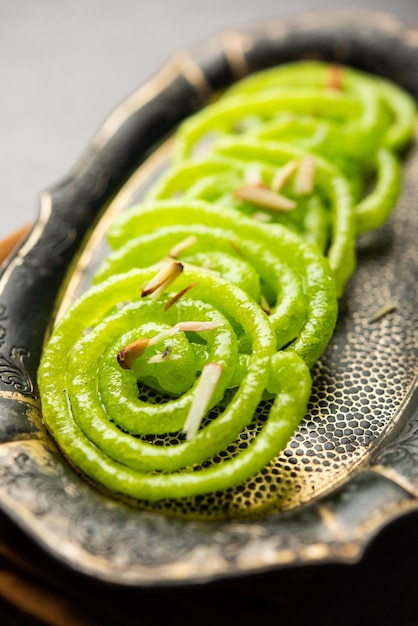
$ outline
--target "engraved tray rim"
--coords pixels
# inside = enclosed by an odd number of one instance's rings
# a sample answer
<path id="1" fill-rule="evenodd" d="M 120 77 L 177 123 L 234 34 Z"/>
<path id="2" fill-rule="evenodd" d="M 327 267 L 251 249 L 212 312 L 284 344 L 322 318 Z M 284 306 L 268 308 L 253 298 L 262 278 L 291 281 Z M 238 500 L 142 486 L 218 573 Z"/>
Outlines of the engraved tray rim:
<path id="1" fill-rule="evenodd" d="M 231 521 L 226 527 L 216 522 L 207 523 L 204 532 L 200 522 L 188 522 L 189 536 L 184 537 L 181 519 L 168 521 L 153 513 L 130 511 L 123 519 L 119 517 L 120 504 L 110 502 L 68 473 L 43 432 L 35 379 L 44 336 L 68 272 L 101 213 L 136 168 L 182 119 L 196 110 L 216 91 L 274 59 L 274 63 L 316 54 L 360 66 L 369 64 L 361 58 L 365 50 L 373 48 L 373 61 L 389 59 L 386 55 L 398 43 L 394 62 L 381 69 L 390 76 L 406 58 L 402 79 L 407 83 L 415 76 L 415 96 L 418 92 L 418 30 L 411 29 L 392 15 L 359 9 L 296 14 L 237 31 L 223 32 L 174 55 L 162 69 L 111 113 L 69 176 L 41 194 L 38 220 L 24 242 L 3 267 L 0 280 L 0 509 L 53 557 L 78 573 L 117 585 L 136 586 L 200 583 L 226 577 L 300 565 L 358 561 L 371 540 L 389 523 L 418 508 L 418 486 L 390 460 L 397 445 L 413 450 L 417 443 L 418 396 L 417 377 L 404 403 L 403 430 L 395 426 L 385 440 L 385 449 L 375 452 L 375 463 L 353 474 L 350 480 L 316 504 L 260 520 Z M 172 554 L 158 554 L 158 538 L 169 529 L 168 543 L 173 546 Z M 115 528 L 127 542 L 127 548 L 115 546 L 112 539 Z M 95 534 L 97 515 L 105 511 L 107 518 L 101 523 L 99 539 Z M 365 501 L 375 502 L 377 512 L 360 510 Z M 2 432 L 1 413 L 8 416 Z M 341 513 L 345 516 L 345 528 L 338 521 Z M 149 543 L 149 550 L 139 554 L 144 543 Z M 83 512 L 83 528 L 76 516 Z M 138 514 L 141 518 L 141 527 L 136 526 Z"/>

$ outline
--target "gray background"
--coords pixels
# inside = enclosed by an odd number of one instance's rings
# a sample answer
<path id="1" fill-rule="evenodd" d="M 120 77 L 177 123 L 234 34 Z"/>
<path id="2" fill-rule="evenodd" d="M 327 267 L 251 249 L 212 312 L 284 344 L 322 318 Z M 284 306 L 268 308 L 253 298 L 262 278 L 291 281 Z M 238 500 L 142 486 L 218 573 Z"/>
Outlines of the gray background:
<path id="1" fill-rule="evenodd" d="M 316 9 L 344 7 L 360 7 L 393 13 L 410 24 L 418 24 L 418 0 L 365 0 L 356 2 L 297 0 L 59 0 L 0 0 L 0 238 L 20 226 L 36 218 L 40 191 L 58 182 L 73 165 L 108 114 L 127 96 L 157 71 L 174 51 L 225 29 L 286 14 Z"/>

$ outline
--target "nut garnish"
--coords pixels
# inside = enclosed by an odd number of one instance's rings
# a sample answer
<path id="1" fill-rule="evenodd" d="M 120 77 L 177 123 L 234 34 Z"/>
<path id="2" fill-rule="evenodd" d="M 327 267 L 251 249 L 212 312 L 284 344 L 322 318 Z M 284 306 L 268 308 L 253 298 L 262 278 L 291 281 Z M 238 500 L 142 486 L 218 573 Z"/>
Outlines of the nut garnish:
<path id="1" fill-rule="evenodd" d="M 260 297 L 260 305 L 263 311 L 268 315 L 272 314 L 271 313 L 271 308 L 264 294 L 261 294 Z"/>
<path id="2" fill-rule="evenodd" d="M 252 218 L 258 221 L 267 223 L 271 221 L 273 217 L 269 214 L 265 212 L 261 211 L 258 211 L 253 213 Z"/>
<path id="3" fill-rule="evenodd" d="M 286 184 L 294 173 L 298 168 L 300 164 L 300 159 L 292 159 L 279 169 L 274 176 L 271 182 L 271 189 L 277 192 L 281 190 Z"/>
<path id="4" fill-rule="evenodd" d="M 249 165 L 244 172 L 244 180 L 246 184 L 262 184 L 262 173 L 261 168 L 257 163 Z"/>
<path id="5" fill-rule="evenodd" d="M 164 350 L 163 352 L 154 355 L 150 357 L 146 362 L 150 364 L 155 363 L 159 363 L 165 361 L 172 361 L 176 360 L 180 358 L 180 355 L 171 353 L 173 352 L 170 346 L 167 346 Z"/>
<path id="6" fill-rule="evenodd" d="M 191 289 L 199 284 L 200 283 L 196 282 L 189 285 L 174 295 L 164 306 L 164 311 L 166 311 L 172 306 Z"/>
<path id="7" fill-rule="evenodd" d="M 203 369 L 199 380 L 195 390 L 195 394 L 185 423 L 183 427 L 183 431 L 186 435 L 187 440 L 193 439 L 196 435 L 200 427 L 200 425 L 215 391 L 218 383 L 222 374 L 223 368 L 219 363 L 213 362 L 205 365 Z"/>
<path id="8" fill-rule="evenodd" d="M 146 348 L 154 345 L 172 336 L 178 332 L 202 332 L 216 329 L 219 326 L 214 322 L 190 321 L 176 323 L 176 325 L 159 333 L 150 339 L 144 338 L 131 343 L 117 353 L 117 360 L 120 366 L 124 369 L 131 369 L 134 362 L 144 354 Z"/>
<path id="9" fill-rule="evenodd" d="M 379 308 L 367 321 L 370 325 L 371 324 L 377 321 L 389 313 L 393 312 L 397 307 L 398 306 L 396 302 L 388 302 L 388 303 Z"/>
<path id="10" fill-rule="evenodd" d="M 218 325 L 214 322 L 189 321 L 184 322 L 180 322 L 176 324 L 172 329 L 176 331 L 191 332 L 199 332 L 217 329 Z"/>
<path id="11" fill-rule="evenodd" d="M 242 200 L 273 211 L 286 212 L 296 208 L 296 202 L 270 189 L 266 186 L 262 184 L 244 184 L 234 190 L 234 197 L 238 199 Z"/>
<path id="12" fill-rule="evenodd" d="M 157 343 L 170 337 L 178 332 L 200 332 L 217 329 L 217 324 L 213 322 L 187 321 L 185 322 L 180 322 L 168 329 L 156 335 L 148 341 L 150 346 L 151 346 Z"/>
<path id="13" fill-rule="evenodd" d="M 121 350 L 119 352 L 117 355 L 117 360 L 119 365 L 124 369 L 130 369 L 135 361 L 142 356 L 146 349 L 150 343 L 150 339 L 144 338 L 133 342 L 129 344 Z"/>
<path id="14" fill-rule="evenodd" d="M 301 158 L 299 166 L 295 175 L 294 186 L 294 192 L 301 195 L 308 194 L 312 192 L 314 187 L 315 177 L 316 163 L 314 158 L 308 155 Z"/>
<path id="15" fill-rule="evenodd" d="M 168 254 L 169 257 L 175 259 L 185 250 L 193 245 L 197 242 L 197 236 L 191 235 L 172 247 Z"/>
<path id="16" fill-rule="evenodd" d="M 199 270 L 209 272 L 213 274 L 221 275 L 219 271 L 214 269 L 210 266 L 210 261 L 206 260 L 202 265 L 198 265 L 186 262 L 182 262 L 184 268 L 186 269 Z"/>
<path id="17" fill-rule="evenodd" d="M 141 296 L 144 297 L 151 295 L 156 298 L 181 274 L 184 268 L 183 264 L 177 261 L 171 261 L 170 263 L 166 263 L 156 275 L 141 291 Z"/>
<path id="18" fill-rule="evenodd" d="M 336 64 L 331 64 L 328 69 L 326 77 L 326 81 L 325 88 L 334 90 L 341 91 L 343 87 L 342 80 L 342 69 L 340 65 Z"/>
<path id="19" fill-rule="evenodd" d="M 230 240 L 229 243 L 232 248 L 241 258 L 246 259 L 245 255 L 244 254 L 236 243 L 232 240 Z"/>

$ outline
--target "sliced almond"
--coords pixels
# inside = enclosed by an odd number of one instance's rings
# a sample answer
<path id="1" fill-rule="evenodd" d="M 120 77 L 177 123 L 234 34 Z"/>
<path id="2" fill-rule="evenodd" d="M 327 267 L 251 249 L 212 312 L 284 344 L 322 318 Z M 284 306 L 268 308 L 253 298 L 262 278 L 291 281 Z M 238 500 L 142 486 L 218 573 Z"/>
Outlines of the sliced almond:
<path id="1" fill-rule="evenodd" d="M 197 240 L 196 236 L 191 235 L 172 247 L 168 254 L 168 256 L 175 259 L 185 250 L 195 244 Z"/>
<path id="2" fill-rule="evenodd" d="M 281 190 L 287 183 L 298 168 L 300 164 L 300 159 L 293 159 L 287 163 L 277 171 L 271 182 L 271 189 L 277 192 Z"/>
<path id="3" fill-rule="evenodd" d="M 388 302 L 388 303 L 384 305 L 377 310 L 374 315 L 373 315 L 367 320 L 369 324 L 371 324 L 379 320 L 385 316 L 386 315 L 394 311 L 395 311 L 398 306 L 399 305 L 395 302 Z"/>
<path id="4" fill-rule="evenodd" d="M 177 261 L 166 262 L 156 275 L 141 291 L 141 296 L 144 297 L 151 295 L 155 298 L 159 296 L 182 272 L 184 268 L 183 264 Z"/>
<path id="5" fill-rule="evenodd" d="M 268 213 L 262 211 L 258 211 L 254 213 L 253 212 L 252 218 L 256 220 L 257 221 L 268 223 L 272 220 L 272 216 Z"/>
<path id="6" fill-rule="evenodd" d="M 282 212 L 287 212 L 297 207 L 296 203 L 292 200 L 274 191 L 263 185 L 250 185 L 246 184 L 239 187 L 234 190 L 234 197 L 239 199 L 273 211 Z"/>
<path id="7" fill-rule="evenodd" d="M 176 324 L 173 328 L 177 331 L 190 332 L 200 332 L 217 329 L 218 325 L 214 322 L 187 321 L 185 322 L 180 322 Z"/>
<path id="8" fill-rule="evenodd" d="M 147 363 L 151 364 L 177 360 L 180 358 L 180 355 L 170 353 L 166 354 L 165 351 L 164 352 L 151 356 L 147 361 Z"/>
<path id="9" fill-rule="evenodd" d="M 183 427 L 183 431 L 186 435 L 186 440 L 191 440 L 196 436 L 218 384 L 224 368 L 218 363 L 213 362 L 205 365 L 202 372 L 195 390 L 194 398 L 185 423 Z"/>
<path id="10" fill-rule="evenodd" d="M 145 338 L 133 342 L 128 345 L 118 352 L 117 356 L 117 360 L 119 365 L 124 369 L 130 369 L 135 361 L 142 356 L 146 349 L 150 343 L 149 339 Z"/>
<path id="11" fill-rule="evenodd" d="M 182 297 L 189 291 L 194 287 L 198 285 L 198 282 L 194 282 L 196 283 L 191 284 L 180 291 L 173 296 L 164 306 L 164 311 L 166 311 L 172 306 Z"/>
<path id="12" fill-rule="evenodd" d="M 262 183 L 262 174 L 261 167 L 257 164 L 251 164 L 245 169 L 244 174 L 244 180 L 246 184 L 258 184 Z"/>
<path id="13" fill-rule="evenodd" d="M 325 88 L 334 90 L 341 91 L 343 87 L 342 80 L 342 74 L 343 74 L 341 65 L 336 64 L 331 64 L 327 70 Z"/>
<path id="14" fill-rule="evenodd" d="M 316 165 L 315 159 L 311 156 L 307 155 L 302 158 L 296 173 L 294 181 L 294 193 L 298 195 L 303 195 L 311 193 L 314 189 Z"/>
<path id="15" fill-rule="evenodd" d="M 190 263 L 183 261 L 181 263 L 183 267 L 183 269 L 200 270 L 206 271 L 209 272 L 216 274 L 220 274 L 220 272 L 211 268 L 210 266 L 210 262 L 208 259 L 204 264 L 200 265 L 198 265 Z M 172 262 L 172 258 L 168 257 L 164 259 L 163 258 L 162 263 L 168 263 Z"/>
<path id="16" fill-rule="evenodd" d="M 180 322 L 174 326 L 156 335 L 148 341 L 150 346 L 151 346 L 156 344 L 172 336 L 178 332 L 200 332 L 212 330 L 216 329 L 218 327 L 216 323 L 212 322 L 190 321 Z"/>
<path id="17" fill-rule="evenodd" d="M 264 294 L 261 294 L 260 299 L 260 305 L 263 311 L 268 315 L 272 314 L 271 313 L 271 308 Z"/>
<path id="18" fill-rule="evenodd" d="M 246 258 L 244 254 L 236 243 L 232 240 L 229 241 L 229 242 L 234 251 L 242 258 L 244 259 Z"/>
<path id="19" fill-rule="evenodd" d="M 219 326 L 213 322 L 188 321 L 176 323 L 178 324 L 159 333 L 150 339 L 144 338 L 133 342 L 121 350 L 117 355 L 117 360 L 120 366 L 124 369 L 130 369 L 135 361 L 143 355 L 147 347 L 152 346 L 172 336 L 178 332 L 202 332 L 216 329 Z"/>

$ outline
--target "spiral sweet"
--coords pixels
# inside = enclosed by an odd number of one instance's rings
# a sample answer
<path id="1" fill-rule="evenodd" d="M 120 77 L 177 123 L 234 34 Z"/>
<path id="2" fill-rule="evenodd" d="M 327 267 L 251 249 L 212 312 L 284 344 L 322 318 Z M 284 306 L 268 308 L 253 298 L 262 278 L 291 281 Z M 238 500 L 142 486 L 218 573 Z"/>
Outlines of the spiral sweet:
<path id="1" fill-rule="evenodd" d="M 96 278 L 109 275 L 116 271 L 124 271 L 134 263 L 138 266 L 143 261 L 163 256 L 169 249 L 169 245 L 192 233 L 196 235 L 196 241 L 189 251 L 202 245 L 203 228 L 214 229 L 212 239 L 205 245 L 212 249 L 222 244 L 230 254 L 226 261 L 226 266 L 233 269 L 232 253 L 236 258 L 242 255 L 256 268 L 260 282 L 267 288 L 266 297 L 270 299 L 270 323 L 275 327 L 278 350 L 289 344 L 288 348 L 296 351 L 311 367 L 322 354 L 331 338 L 336 321 L 337 303 L 335 282 L 327 261 L 315 247 L 307 243 L 297 234 L 279 224 L 266 224 L 245 217 L 235 209 L 223 207 L 221 213 L 217 207 L 203 201 L 191 200 L 187 202 L 179 200 L 145 202 L 119 215 L 115 220 L 108 232 L 108 240 L 116 251 L 105 261 Z M 163 249 L 157 246 L 155 236 L 167 237 Z M 142 237 L 153 232 L 156 234 L 149 245 Z M 159 234 L 160 228 L 167 228 Z M 221 272 L 228 271 L 220 267 Z"/>
<path id="2" fill-rule="evenodd" d="M 327 255 L 335 275 L 339 296 L 355 267 L 355 238 L 359 233 L 382 225 L 389 215 L 399 195 L 401 178 L 399 153 L 410 143 L 414 132 L 416 109 L 413 99 L 402 89 L 388 81 L 352 69 L 316 62 L 290 64 L 260 72 L 241 81 L 227 91 L 218 101 L 186 121 L 178 130 L 174 161 L 179 163 L 157 182 L 149 197 L 168 198 L 182 194 L 233 206 L 253 215 L 260 207 L 267 212 L 270 220 L 286 224 L 320 247 Z"/>
<path id="3" fill-rule="evenodd" d="M 138 499 L 154 500 L 166 497 L 183 497 L 230 487 L 258 471 L 282 448 L 304 414 L 310 391 L 309 368 L 295 352 L 277 352 L 274 332 L 263 310 L 240 289 L 202 270 L 187 268 L 178 279 L 178 289 L 199 282 L 180 303 L 163 311 L 167 298 L 152 300 L 141 298 L 141 286 L 155 276 L 155 267 L 116 275 L 93 288 L 70 310 L 52 336 L 40 369 L 43 392 L 43 413 L 49 428 L 64 452 L 80 470 L 113 491 Z M 217 380 L 205 410 L 209 411 L 208 423 L 195 435 L 175 445 L 161 448 L 138 436 L 183 429 L 200 389 L 199 381 L 204 377 L 208 386 L 206 367 Z M 241 430 L 249 423 L 266 393 L 276 395 L 265 430 L 255 444 L 236 454 L 228 464 L 195 471 L 193 465 L 204 461 L 234 442 Z M 135 368 L 121 369 L 115 355 L 140 336 L 149 340 L 161 333 L 167 339 L 152 345 L 145 359 L 137 358 Z M 237 339 L 229 320 L 240 326 L 247 337 L 247 356 L 240 380 L 232 381 L 233 373 L 239 369 Z M 138 382 L 153 385 L 167 395 L 162 403 L 141 402 L 138 398 Z M 210 409 L 222 402 L 227 386 L 234 384 L 232 397 L 214 418 L 210 420 Z M 192 341 L 187 336 L 192 322 L 196 327 Z M 170 399 L 167 389 L 159 389 L 170 380 Z M 163 377 L 156 371 L 162 366 L 166 369 Z M 177 359 L 164 359 L 164 351 Z M 106 385 L 99 384 L 103 377 Z"/>
<path id="4" fill-rule="evenodd" d="M 180 125 L 172 162 L 141 203 L 117 215 L 106 236 L 112 250 L 97 271 L 91 287 L 72 306 L 53 331 L 43 355 L 38 375 L 45 424 L 72 465 L 106 491 L 155 510 L 169 511 L 168 502 L 181 502 L 184 515 L 210 517 L 208 506 L 220 494 L 231 493 L 272 466 L 305 415 L 312 385 L 310 370 L 328 346 L 337 320 L 338 300 L 355 268 L 356 237 L 362 232 L 379 226 L 387 219 L 399 195 L 401 179 L 400 156 L 412 138 L 415 121 L 415 104 L 398 86 L 353 70 L 315 62 L 291 64 L 253 75 L 232 87 L 216 102 Z M 222 504 L 213 515 L 248 514 L 248 510 L 230 510 Z M 198 511 L 197 499 L 206 497 L 205 512 Z M 269 493 L 261 507 L 275 499 Z"/>
<path id="5" fill-rule="evenodd" d="M 200 185 L 196 195 L 196 185 L 191 185 L 199 171 L 212 169 L 217 162 L 216 157 L 209 161 L 198 162 L 198 168 L 188 161 L 172 168 L 157 184 L 150 193 L 149 198 L 165 198 L 176 197 L 183 192 L 185 198 L 197 197 L 219 203 L 221 213 L 224 206 L 233 206 L 253 216 L 260 208 L 269 210 L 277 197 L 283 203 L 282 207 L 273 207 L 269 214 L 274 220 L 291 228 L 326 253 L 334 273 L 337 289 L 340 296 L 355 267 L 355 223 L 353 195 L 347 180 L 331 164 L 315 156 L 316 180 L 307 193 L 279 195 L 271 188 L 278 172 L 292 163 L 298 163 L 309 156 L 294 145 L 264 142 L 242 137 L 222 139 L 213 151 L 224 159 L 216 166 L 222 177 L 222 181 L 213 176 L 203 193 Z M 260 174 L 260 182 L 245 184 L 245 167 L 250 168 L 252 164 L 257 164 Z M 228 190 L 225 186 L 225 174 L 235 174 L 234 181 Z M 218 198 L 214 197 L 217 192 L 221 194 Z M 237 162 L 241 164 L 239 168 L 235 167 Z"/>

